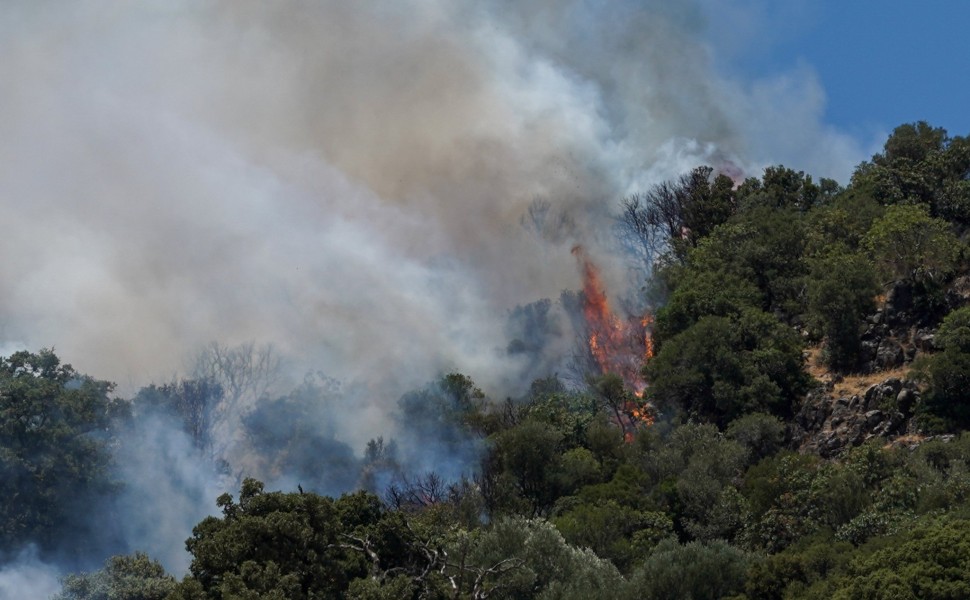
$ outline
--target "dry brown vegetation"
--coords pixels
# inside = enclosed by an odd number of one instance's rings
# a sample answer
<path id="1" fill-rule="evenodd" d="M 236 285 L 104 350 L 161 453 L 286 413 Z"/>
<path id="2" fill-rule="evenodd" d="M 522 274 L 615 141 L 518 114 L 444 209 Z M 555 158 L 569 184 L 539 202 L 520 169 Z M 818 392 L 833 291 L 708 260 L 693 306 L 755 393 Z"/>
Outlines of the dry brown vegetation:
<path id="1" fill-rule="evenodd" d="M 859 374 L 839 375 L 831 372 L 824 364 L 821 358 L 822 348 L 819 344 L 806 349 L 806 369 L 809 374 L 820 382 L 833 384 L 832 394 L 838 397 L 846 397 L 863 393 L 873 385 L 894 377 L 902 379 L 907 377 L 911 366 L 905 365 L 894 369 L 882 370 L 867 374 Z"/>

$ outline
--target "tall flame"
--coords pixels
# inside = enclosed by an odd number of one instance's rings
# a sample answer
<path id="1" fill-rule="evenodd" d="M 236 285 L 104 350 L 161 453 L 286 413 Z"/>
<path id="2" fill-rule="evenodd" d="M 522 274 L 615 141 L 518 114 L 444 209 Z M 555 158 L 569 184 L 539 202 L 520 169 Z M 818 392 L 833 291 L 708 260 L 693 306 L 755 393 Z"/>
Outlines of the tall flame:
<path id="1" fill-rule="evenodd" d="M 614 373 L 620 376 L 627 388 L 631 389 L 636 399 L 625 403 L 617 417 L 628 440 L 632 437 L 631 430 L 639 424 L 653 424 L 652 406 L 640 400 L 647 386 L 641 374 L 642 365 L 653 356 L 653 342 L 650 334 L 653 318 L 649 313 L 633 318 L 621 318 L 611 309 L 605 287 L 598 269 L 588 256 L 582 246 L 577 245 L 571 250 L 580 263 L 583 277 L 583 314 L 587 327 L 589 352 L 602 374 Z"/>

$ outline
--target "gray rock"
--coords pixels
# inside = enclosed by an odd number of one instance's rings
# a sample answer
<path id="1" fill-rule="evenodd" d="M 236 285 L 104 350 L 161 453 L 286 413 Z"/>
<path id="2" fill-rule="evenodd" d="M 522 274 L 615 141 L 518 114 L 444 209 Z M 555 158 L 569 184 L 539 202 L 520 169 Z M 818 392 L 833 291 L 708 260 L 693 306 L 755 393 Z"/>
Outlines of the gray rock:
<path id="1" fill-rule="evenodd" d="M 909 418 L 919 399 L 919 393 L 914 383 L 896 378 L 889 378 L 868 388 L 862 395 L 835 397 L 820 387 L 807 395 L 795 419 L 800 429 L 792 439 L 792 443 L 803 451 L 816 453 L 825 458 L 831 458 L 844 450 L 877 436 L 891 439 L 908 430 L 911 422 Z"/>
<path id="2" fill-rule="evenodd" d="M 864 414 L 864 421 L 867 428 L 871 430 L 883 420 L 883 412 L 879 410 L 870 410 Z"/>
<path id="3" fill-rule="evenodd" d="M 918 397 L 916 392 L 909 388 L 903 388 L 898 393 L 896 397 L 896 405 L 902 413 L 911 414 L 914 406 Z"/>
<path id="4" fill-rule="evenodd" d="M 935 334 L 929 331 L 921 330 L 914 338 L 914 346 L 921 351 L 928 352 L 935 350 Z"/>
<path id="5" fill-rule="evenodd" d="M 875 362 L 880 368 L 887 369 L 894 368 L 902 365 L 905 361 L 905 356 L 902 348 L 900 344 L 885 339 L 877 348 Z"/>

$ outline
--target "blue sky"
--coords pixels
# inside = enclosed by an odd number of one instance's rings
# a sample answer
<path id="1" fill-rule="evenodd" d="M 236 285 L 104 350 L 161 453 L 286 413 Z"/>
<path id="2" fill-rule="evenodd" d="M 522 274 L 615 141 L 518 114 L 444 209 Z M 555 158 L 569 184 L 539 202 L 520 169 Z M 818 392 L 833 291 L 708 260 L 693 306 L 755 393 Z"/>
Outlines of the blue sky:
<path id="1" fill-rule="evenodd" d="M 784 0 L 776 2 L 745 0 L 733 4 L 734 11 L 720 11 L 718 2 L 709 2 L 708 31 L 721 67 L 732 70 L 746 79 L 768 77 L 793 68 L 809 68 L 815 72 L 827 96 L 824 120 L 863 142 L 902 123 L 923 120 L 947 129 L 951 135 L 970 135 L 970 37 L 966 28 L 970 25 L 970 2 L 934 0 L 920 2 L 893 0 L 877 2 Z"/>

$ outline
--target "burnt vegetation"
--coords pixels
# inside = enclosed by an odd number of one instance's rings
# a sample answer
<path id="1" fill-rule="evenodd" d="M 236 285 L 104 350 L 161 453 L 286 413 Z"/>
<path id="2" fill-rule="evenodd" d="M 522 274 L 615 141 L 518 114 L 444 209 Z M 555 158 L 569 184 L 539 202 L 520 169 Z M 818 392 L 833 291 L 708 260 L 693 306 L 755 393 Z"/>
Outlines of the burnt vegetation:
<path id="1" fill-rule="evenodd" d="M 453 373 L 399 396 L 396 413 L 405 425 L 398 439 L 373 438 L 358 456 L 327 417 L 351 395 L 333 379 L 315 373 L 289 392 L 279 392 L 279 360 L 270 347 L 213 345 L 201 352 L 193 377 L 145 387 L 131 401 L 114 398 L 112 384 L 78 373 L 50 351 L 20 352 L 0 360 L 0 486 L 0 547 L 9 561 L 27 546 L 82 571 L 65 579 L 60 599 L 399 598 L 970 598 L 970 309 L 970 140 L 920 122 L 897 127 L 879 154 L 859 166 L 846 187 L 777 165 L 741 182 L 703 166 L 618 203 L 615 234 L 642 283 L 641 302 L 656 307 L 635 390 L 629 374 L 596 371 L 596 356 L 582 357 L 582 376 L 559 372 L 545 350 L 583 318 L 584 292 L 566 292 L 558 303 L 544 299 L 510 312 L 507 353 L 540 377 L 521 398 L 492 399 L 466 375 Z M 217 512 L 197 523 L 185 545 L 192 558 L 187 574 L 171 574 L 106 523 L 126 518 L 116 500 L 126 484 L 118 470 L 126 434 L 152 418 L 177 428 L 199 460 L 210 460 L 239 493 L 210 499 Z M 569 220 L 538 200 L 522 221 L 543 238 Z"/>

